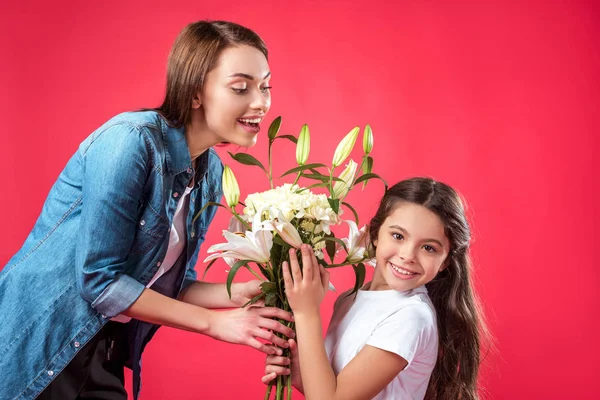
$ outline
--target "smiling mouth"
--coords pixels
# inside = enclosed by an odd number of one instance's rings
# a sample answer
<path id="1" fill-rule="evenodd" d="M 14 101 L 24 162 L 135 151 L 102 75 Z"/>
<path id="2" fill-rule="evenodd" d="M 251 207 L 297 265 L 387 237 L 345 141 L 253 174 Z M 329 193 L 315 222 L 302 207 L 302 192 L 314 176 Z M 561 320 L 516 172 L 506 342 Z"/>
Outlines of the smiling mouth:
<path id="1" fill-rule="evenodd" d="M 258 127 L 260 122 L 261 122 L 261 118 L 238 118 L 237 121 L 246 126 L 254 128 Z"/>
<path id="2" fill-rule="evenodd" d="M 410 276 L 418 275 L 418 273 L 402 268 L 391 263 L 389 263 L 389 264 L 393 270 L 403 275 Z"/>

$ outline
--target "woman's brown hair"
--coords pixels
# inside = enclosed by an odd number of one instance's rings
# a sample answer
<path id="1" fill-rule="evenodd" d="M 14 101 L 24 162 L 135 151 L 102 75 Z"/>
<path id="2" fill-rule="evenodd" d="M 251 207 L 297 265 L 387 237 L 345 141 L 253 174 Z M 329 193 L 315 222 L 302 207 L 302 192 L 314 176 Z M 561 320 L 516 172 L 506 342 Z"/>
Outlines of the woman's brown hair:
<path id="1" fill-rule="evenodd" d="M 207 75 L 216 65 L 220 53 L 229 46 L 246 45 L 256 48 L 268 58 L 268 51 L 264 42 L 254 31 L 232 22 L 222 21 L 198 21 L 187 26 L 180 32 L 169 54 L 167 70 L 167 86 L 164 101 L 156 110 L 174 127 L 181 127 L 189 123 L 191 116 L 191 106 L 193 98 L 203 87 Z"/>

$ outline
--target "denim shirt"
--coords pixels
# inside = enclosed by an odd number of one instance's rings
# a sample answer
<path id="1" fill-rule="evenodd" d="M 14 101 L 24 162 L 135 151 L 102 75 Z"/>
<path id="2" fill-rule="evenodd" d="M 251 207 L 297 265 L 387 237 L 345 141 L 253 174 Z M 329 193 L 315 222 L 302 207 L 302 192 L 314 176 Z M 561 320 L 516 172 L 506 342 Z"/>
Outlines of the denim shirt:
<path id="1" fill-rule="evenodd" d="M 190 194 L 189 212 L 186 218 L 187 240 L 184 277 L 173 292 L 176 296 L 196 278 L 195 266 L 200 246 L 217 207 L 210 206 L 200 214 L 202 207 L 209 202 L 219 202 L 222 195 L 221 181 L 223 165 L 212 148 L 200 155 L 197 172 L 192 167 L 183 128 L 173 128 L 155 111 L 121 113 L 108 121 L 83 141 L 52 187 L 37 221 L 23 246 L 0 272 L 0 399 L 33 399 L 52 381 L 77 353 L 110 319 L 130 307 L 140 295 L 159 267 L 167 251 L 170 228 L 179 198 L 195 173 L 196 182 Z"/>

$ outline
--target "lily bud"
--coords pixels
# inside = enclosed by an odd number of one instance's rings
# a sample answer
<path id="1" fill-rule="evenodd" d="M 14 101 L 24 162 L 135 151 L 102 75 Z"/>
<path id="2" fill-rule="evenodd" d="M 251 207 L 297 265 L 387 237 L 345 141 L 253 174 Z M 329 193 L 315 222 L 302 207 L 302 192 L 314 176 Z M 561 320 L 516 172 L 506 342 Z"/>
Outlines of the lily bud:
<path id="1" fill-rule="evenodd" d="M 351 159 L 350 159 L 349 163 L 339 176 L 342 181 L 335 181 L 333 187 L 332 199 L 343 199 L 348 192 L 357 172 L 358 164 Z"/>
<path id="2" fill-rule="evenodd" d="M 232 208 L 238 204 L 240 195 L 240 190 L 237 181 L 233 172 L 226 164 L 224 168 L 222 179 L 223 190 L 227 205 Z"/>
<path id="3" fill-rule="evenodd" d="M 342 164 L 344 161 L 350 154 L 355 144 L 359 131 L 359 127 L 355 127 L 341 140 L 336 149 L 334 155 L 332 163 L 333 167 L 336 167 Z"/>
<path id="4" fill-rule="evenodd" d="M 363 148 L 366 155 L 367 155 L 372 151 L 373 147 L 373 134 L 370 125 L 366 125 L 363 136 Z"/>
<path id="5" fill-rule="evenodd" d="M 308 159 L 309 154 L 310 150 L 310 136 L 308 127 L 305 123 L 302 128 L 298 138 L 296 149 L 296 159 L 299 166 L 305 164 Z"/>

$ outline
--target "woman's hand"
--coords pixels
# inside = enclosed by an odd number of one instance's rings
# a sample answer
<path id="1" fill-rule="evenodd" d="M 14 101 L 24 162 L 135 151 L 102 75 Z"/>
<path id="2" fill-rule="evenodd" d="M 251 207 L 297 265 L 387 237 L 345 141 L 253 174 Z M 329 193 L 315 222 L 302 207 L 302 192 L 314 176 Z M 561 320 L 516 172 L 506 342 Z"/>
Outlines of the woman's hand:
<path id="1" fill-rule="evenodd" d="M 266 359 L 265 374 L 261 379 L 264 384 L 267 384 L 279 375 L 291 375 L 291 384 L 303 394 L 303 388 L 300 367 L 297 343 L 292 339 L 288 340 L 290 352 L 290 358 L 277 355 L 268 355 Z"/>
<path id="2" fill-rule="evenodd" d="M 303 244 L 301 248 L 303 268 L 301 272 L 295 249 L 290 249 L 290 263 L 284 262 L 282 266 L 286 295 L 290 306 L 295 315 L 302 314 L 319 314 L 320 305 L 329 287 L 329 272 L 319 264 L 313 250 L 309 245 Z"/>
<path id="3" fill-rule="evenodd" d="M 231 300 L 236 306 L 241 307 L 243 306 L 255 297 L 261 293 L 260 285 L 264 282 L 259 280 L 251 280 L 251 281 L 239 283 L 233 283 L 231 287 Z"/>
<path id="4" fill-rule="evenodd" d="M 262 343 L 258 339 L 271 343 L 276 346 L 285 348 L 289 347 L 286 339 L 280 338 L 275 335 L 275 331 L 282 334 L 289 338 L 293 338 L 295 335 L 292 329 L 271 318 L 276 318 L 292 322 L 294 319 L 290 313 L 275 307 L 265 307 L 249 306 L 226 311 L 215 311 L 211 314 L 207 334 L 215 339 L 231 343 L 246 345 L 268 354 L 277 354 L 281 355 L 281 349 Z"/>

